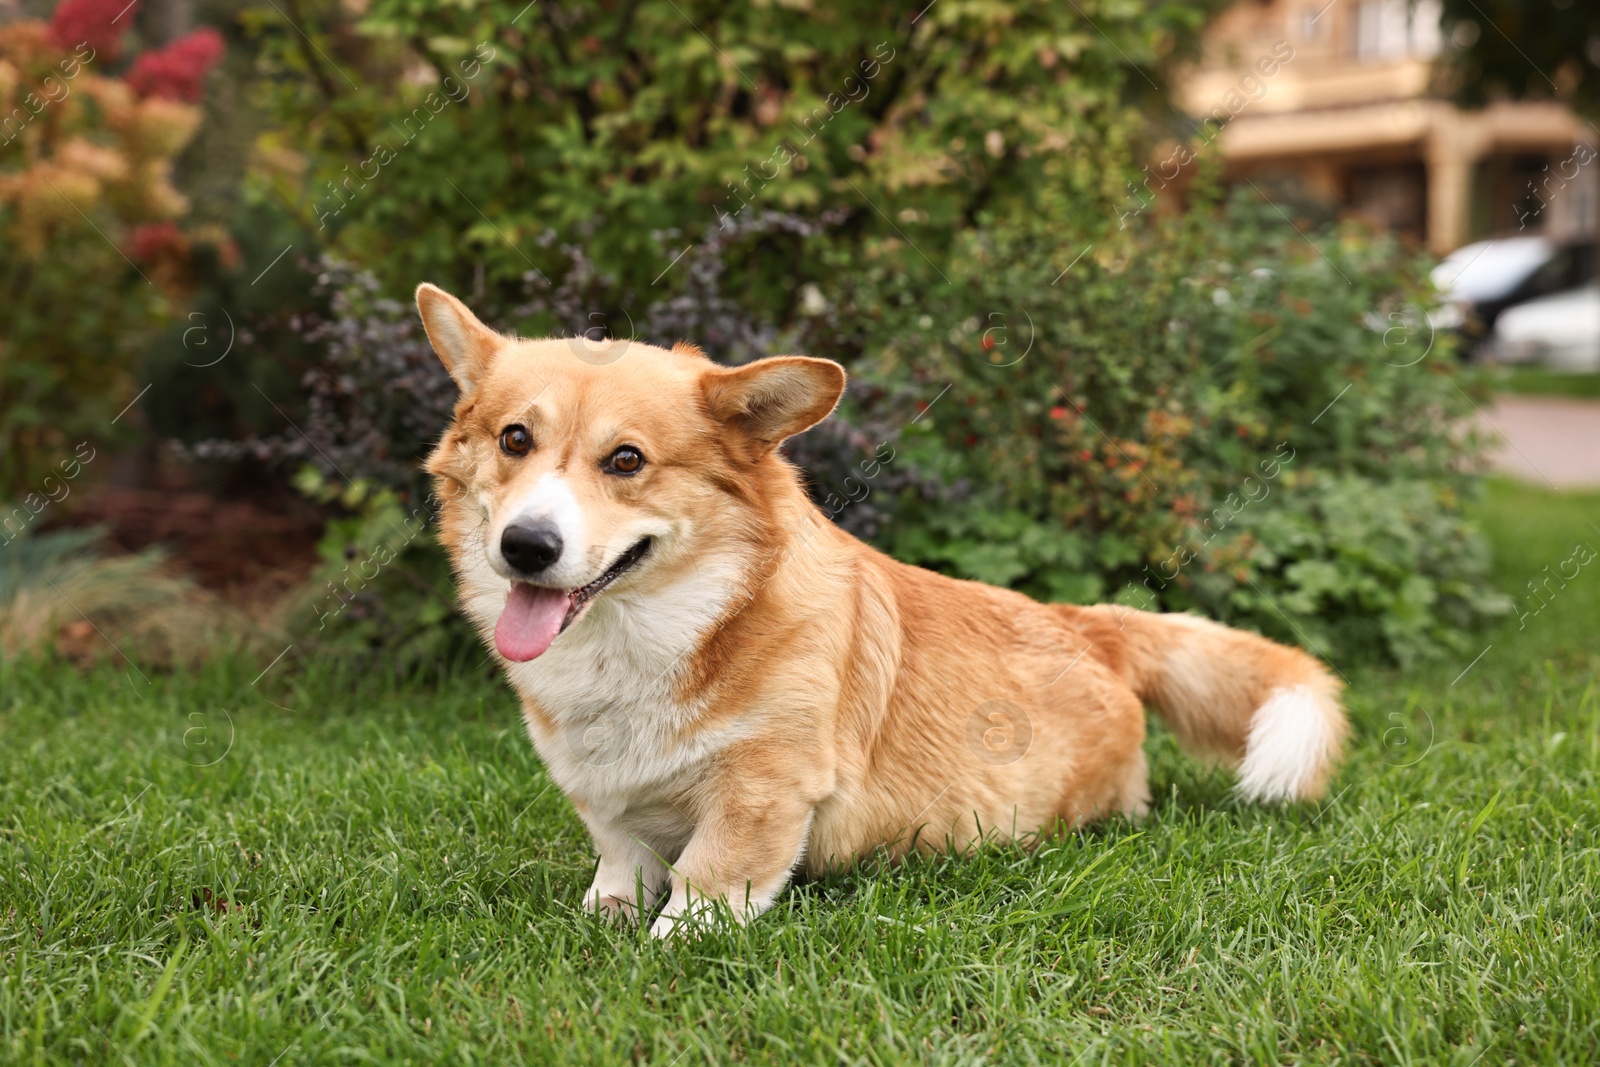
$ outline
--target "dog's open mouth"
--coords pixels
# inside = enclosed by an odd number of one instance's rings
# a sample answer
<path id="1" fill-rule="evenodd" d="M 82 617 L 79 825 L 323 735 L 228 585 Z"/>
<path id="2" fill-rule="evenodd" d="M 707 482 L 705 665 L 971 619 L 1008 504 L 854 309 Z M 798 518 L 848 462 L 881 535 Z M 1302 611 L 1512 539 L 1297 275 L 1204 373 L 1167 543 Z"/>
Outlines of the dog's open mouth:
<path id="1" fill-rule="evenodd" d="M 502 656 L 511 661 L 526 662 L 544 653 L 556 637 L 575 621 L 589 603 L 639 562 L 648 553 L 651 538 L 643 538 L 623 553 L 592 582 L 572 590 L 536 586 L 523 582 L 514 582 L 495 630 L 496 647 Z"/>

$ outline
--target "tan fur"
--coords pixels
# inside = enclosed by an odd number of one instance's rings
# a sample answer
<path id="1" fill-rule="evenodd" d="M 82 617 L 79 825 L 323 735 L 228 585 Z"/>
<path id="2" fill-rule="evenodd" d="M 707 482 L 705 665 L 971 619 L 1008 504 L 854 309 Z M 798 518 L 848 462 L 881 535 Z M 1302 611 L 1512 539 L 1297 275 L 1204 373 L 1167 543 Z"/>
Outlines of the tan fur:
<path id="1" fill-rule="evenodd" d="M 621 359 L 601 366 L 581 358 L 572 340 L 514 341 L 488 332 L 455 300 L 426 285 L 418 293 L 428 332 L 465 394 L 428 465 L 444 502 L 441 531 L 460 578 L 464 605 L 488 639 L 510 585 L 483 562 L 500 508 L 547 474 L 563 478 L 595 539 L 584 562 L 596 576 L 642 534 L 655 538 L 647 558 L 602 594 L 540 658 L 504 667 L 521 695 L 531 739 L 593 833 L 601 859 L 587 903 L 605 911 L 631 911 L 671 892 L 655 930 L 663 935 L 707 902 L 724 901 L 741 920 L 767 907 L 798 866 L 813 873 L 840 868 L 878 850 L 971 849 L 988 835 L 1027 839 L 1118 813 L 1141 815 L 1147 803 L 1143 703 L 1154 705 L 1184 744 L 1234 762 L 1244 756 L 1257 709 L 1285 689 L 1324 718 L 1326 731 L 1296 791 L 1307 798 L 1322 791 L 1345 728 L 1327 672 L 1306 653 L 1193 617 L 1036 603 L 1022 595 L 901 564 L 844 533 L 820 514 L 775 446 L 828 415 L 843 389 L 843 372 L 829 362 L 789 356 L 728 370 L 686 344 L 667 350 L 633 343 Z M 641 449 L 648 465 L 628 479 L 603 474 L 602 460 L 622 442 Z M 495 443 L 509 423 L 526 424 L 537 444 L 531 455 L 510 458 Z"/>

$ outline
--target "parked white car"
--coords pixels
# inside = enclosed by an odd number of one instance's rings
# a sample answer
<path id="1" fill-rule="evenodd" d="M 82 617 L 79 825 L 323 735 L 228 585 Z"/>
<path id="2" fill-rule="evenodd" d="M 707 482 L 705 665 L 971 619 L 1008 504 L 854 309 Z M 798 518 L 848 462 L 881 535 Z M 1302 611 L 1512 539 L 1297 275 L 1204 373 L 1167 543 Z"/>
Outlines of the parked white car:
<path id="1" fill-rule="evenodd" d="M 1435 284 L 1449 299 L 1469 304 L 1477 304 L 1502 298 L 1508 295 L 1552 258 L 1556 245 L 1544 236 L 1531 236 L 1480 241 L 1465 246 L 1446 256 L 1433 270 L 1431 275 Z"/>
<path id="2" fill-rule="evenodd" d="M 1507 363 L 1539 363 L 1552 369 L 1579 372 L 1600 372 L 1600 282 L 1593 282 L 1583 287 L 1533 299 L 1506 309 L 1498 317 L 1484 350 L 1488 358 Z"/>
<path id="3" fill-rule="evenodd" d="M 1451 253 L 1433 269 L 1432 278 L 1445 301 L 1428 317 L 1432 327 L 1459 332 L 1464 344 L 1464 354 L 1493 359 L 1512 359 L 1515 346 L 1501 354 L 1493 346 L 1500 318 L 1514 308 L 1583 291 L 1596 279 L 1600 249 L 1593 240 L 1555 241 L 1542 236 L 1530 235 L 1479 241 Z"/>

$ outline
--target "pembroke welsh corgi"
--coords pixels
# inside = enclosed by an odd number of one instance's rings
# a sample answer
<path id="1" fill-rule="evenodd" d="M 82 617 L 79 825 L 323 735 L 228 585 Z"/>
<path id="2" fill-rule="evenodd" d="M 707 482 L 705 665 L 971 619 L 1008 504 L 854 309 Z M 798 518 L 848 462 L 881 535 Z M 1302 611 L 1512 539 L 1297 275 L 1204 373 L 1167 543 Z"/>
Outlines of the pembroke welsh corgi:
<path id="1" fill-rule="evenodd" d="M 724 368 L 692 346 L 509 338 L 488 329 L 455 297 L 424 283 L 416 297 L 428 338 L 461 391 L 452 422 L 426 464 L 439 490 L 441 537 L 452 559 L 465 609 L 505 668 L 540 756 L 589 829 L 600 858 L 584 904 L 600 912 L 648 914 L 667 895 L 651 931 L 664 936 L 707 909 L 747 920 L 769 907 L 795 871 L 835 871 L 872 852 L 973 847 L 992 834 L 1031 840 L 1113 814 L 1140 817 L 1149 802 L 1143 705 L 1150 704 L 1187 748 L 1237 765 L 1239 794 L 1262 802 L 1320 796 L 1348 731 L 1335 680 L 1312 655 L 1190 615 L 1053 604 L 900 563 L 838 529 L 813 502 L 778 446 L 830 415 L 846 386 L 844 369 L 826 360 L 787 355 Z"/>

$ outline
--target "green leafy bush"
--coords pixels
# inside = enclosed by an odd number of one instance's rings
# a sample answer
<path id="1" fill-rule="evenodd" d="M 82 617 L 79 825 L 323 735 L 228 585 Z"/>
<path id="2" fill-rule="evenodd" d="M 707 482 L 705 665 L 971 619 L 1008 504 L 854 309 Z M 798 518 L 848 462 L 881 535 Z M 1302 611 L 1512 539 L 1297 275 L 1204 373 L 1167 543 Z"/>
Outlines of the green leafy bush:
<path id="1" fill-rule="evenodd" d="M 839 418 L 792 446 L 828 514 L 907 560 L 1054 598 L 1195 609 L 1344 656 L 1415 658 L 1460 641 L 1461 628 L 1500 607 L 1484 588 L 1483 549 L 1458 508 L 1473 486 L 1474 443 L 1454 429 L 1470 406 L 1443 338 L 1430 348 L 1424 265 L 1353 229 L 1308 240 L 1266 207 L 1200 205 L 1182 217 L 1176 188 L 1156 210 L 1126 213 L 1125 189 L 1160 131 L 1163 72 L 1188 53 L 1214 4 L 938 4 L 918 18 L 870 4 L 731 7 L 702 3 L 434 6 L 379 0 L 358 10 L 329 2 L 301 6 L 298 28 L 263 10 L 253 14 L 287 144 L 307 153 L 311 181 L 282 199 L 351 268 L 333 288 L 326 357 L 311 376 L 310 450 L 287 439 L 252 446 L 390 488 L 415 507 L 414 469 L 450 393 L 409 315 L 406 294 L 422 278 L 453 286 L 493 325 L 530 334 L 603 332 L 659 343 L 690 336 L 728 362 L 786 349 L 840 358 L 855 378 Z"/>
<path id="2" fill-rule="evenodd" d="M 1462 645 L 1464 629 L 1505 606 L 1486 586 L 1487 551 L 1459 508 L 1475 488 L 1476 441 L 1461 428 L 1473 388 L 1444 337 L 1432 338 L 1424 316 L 1433 299 L 1423 266 L 1392 242 L 1351 229 L 1309 242 L 1264 205 L 1236 202 L 1225 209 L 1203 202 L 1187 215 L 1106 228 L 1080 243 L 1015 225 L 970 232 L 946 269 L 949 285 L 908 271 L 904 256 L 871 244 L 811 298 L 811 314 L 781 338 L 783 345 L 843 359 L 857 376 L 839 418 L 794 443 L 793 455 L 811 474 L 815 497 L 838 521 L 909 561 L 1053 599 L 1197 610 L 1314 647 L 1330 657 L 1412 660 Z M 447 414 L 452 392 L 404 305 L 378 297 L 375 279 L 332 271 L 346 286 L 334 295 L 329 366 L 313 375 L 312 448 L 284 437 L 285 458 L 317 462 L 328 479 L 348 470 L 392 488 L 379 514 L 422 499 L 414 464 Z M 352 618 L 376 620 L 340 631 L 361 645 L 404 639 L 431 609 L 376 604 L 377 584 Z M 407 557 L 424 574 L 445 575 L 424 538 Z M 724 328 L 746 339 L 777 328 L 732 317 Z M 332 530 L 329 545 L 366 546 L 360 534 Z M 720 307 L 712 286 L 698 307 Z M 383 530 L 369 515 L 350 527 Z M 561 294 L 531 298 L 565 308 Z"/>
<path id="3" fill-rule="evenodd" d="M 1234 541 L 1247 555 L 1242 583 L 1235 574 L 1207 590 L 1206 603 L 1219 603 L 1219 611 L 1339 657 L 1391 658 L 1405 665 L 1436 654 L 1443 648 L 1468 651 L 1461 632 L 1483 618 L 1506 613 L 1511 604 L 1484 582 L 1490 565 L 1488 546 L 1476 528 L 1463 521 L 1455 492 L 1435 481 L 1401 477 L 1390 481 L 1354 474 L 1318 472 L 1291 479 L 1281 500 L 1244 519 Z"/>
<path id="4" fill-rule="evenodd" d="M 324 503 L 339 503 L 346 514 L 330 522 L 317 548 L 321 561 L 300 595 L 284 607 L 288 627 L 300 642 L 320 654 L 337 654 L 370 663 L 372 667 L 406 675 L 419 668 L 437 669 L 481 652 L 467 623 L 454 611 L 455 589 L 448 563 L 431 529 L 434 511 L 429 500 L 403 501 L 397 492 L 363 478 L 342 484 L 328 479 L 308 465 L 295 478 L 298 490 Z"/>
<path id="5" fill-rule="evenodd" d="M 1036 212 L 1041 188 L 1062 190 L 1055 203 L 1094 206 L 1120 196 L 1137 167 L 1132 146 L 1166 104 L 1158 88 L 1172 63 L 1196 52 L 1200 28 L 1222 2 L 938 3 L 922 13 L 868 2 L 739 5 L 699 0 L 534 5 L 505 0 L 466 6 L 379 0 L 361 7 L 324 0 L 295 6 L 296 23 L 266 8 L 251 12 L 289 144 L 310 154 L 311 178 L 290 202 L 337 254 L 375 272 L 388 291 L 400 295 L 425 278 L 475 295 L 475 306 L 496 315 L 522 296 L 525 276 L 536 270 L 559 281 L 565 244 L 574 242 L 634 300 L 631 315 L 687 284 L 673 256 L 736 219 L 771 210 L 819 218 L 832 209 L 849 212 L 840 240 L 901 232 L 936 257 L 980 213 Z M 776 230 L 750 245 L 734 270 L 747 306 L 784 311 L 796 295 L 799 235 Z"/>
<path id="6" fill-rule="evenodd" d="M 856 371 L 883 382 L 912 383 L 933 408 L 902 412 L 901 451 L 958 494 L 903 492 L 880 542 L 902 559 L 1051 598 L 1197 610 L 1316 648 L 1334 659 L 1383 656 L 1404 662 L 1462 644 L 1461 628 L 1506 607 L 1486 586 L 1487 551 L 1458 506 L 1475 484 L 1476 441 L 1462 429 L 1471 387 L 1444 337 L 1432 337 L 1424 314 L 1433 301 L 1423 265 L 1390 242 L 1352 228 L 1309 241 L 1258 200 L 1218 209 L 1203 203 L 1184 216 L 1062 241 L 1058 233 L 1018 225 L 973 232 L 946 269 L 951 284 L 937 289 L 895 268 L 843 273 L 832 297 L 844 314 L 873 326 Z"/>

